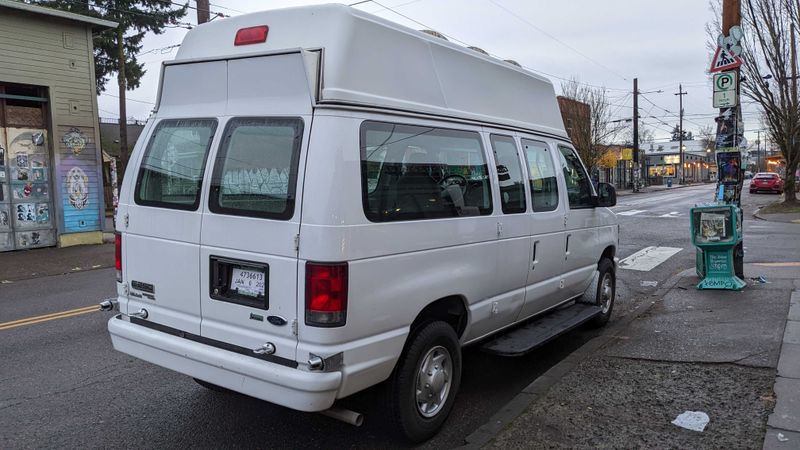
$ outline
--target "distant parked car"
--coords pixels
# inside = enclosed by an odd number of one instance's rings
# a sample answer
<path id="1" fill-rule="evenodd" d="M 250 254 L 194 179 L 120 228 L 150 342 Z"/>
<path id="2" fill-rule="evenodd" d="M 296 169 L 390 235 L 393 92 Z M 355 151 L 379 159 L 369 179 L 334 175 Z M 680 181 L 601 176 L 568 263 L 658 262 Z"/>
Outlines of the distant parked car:
<path id="1" fill-rule="evenodd" d="M 783 192 L 784 181 L 777 173 L 771 172 L 765 172 L 761 173 L 757 173 L 751 182 L 749 190 L 751 194 L 758 192 L 768 191 L 782 194 Z"/>
<path id="2" fill-rule="evenodd" d="M 745 171 L 744 177 L 745 179 L 749 179 L 753 178 L 753 175 L 751 171 Z"/>

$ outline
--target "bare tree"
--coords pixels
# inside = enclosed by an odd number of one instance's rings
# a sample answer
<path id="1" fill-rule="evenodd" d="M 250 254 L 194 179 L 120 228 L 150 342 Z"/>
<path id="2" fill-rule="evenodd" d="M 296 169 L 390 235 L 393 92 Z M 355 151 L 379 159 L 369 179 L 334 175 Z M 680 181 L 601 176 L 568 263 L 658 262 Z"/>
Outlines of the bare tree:
<path id="1" fill-rule="evenodd" d="M 569 81 L 561 83 L 562 97 L 572 100 L 571 102 L 562 102 L 562 116 L 571 118 L 570 135 L 572 142 L 589 172 L 599 167 L 599 163 L 606 151 L 606 145 L 611 142 L 623 127 L 612 122 L 611 110 L 605 88 L 595 88 L 579 82 L 574 78 Z M 588 115 L 586 110 L 588 104 Z"/>
<path id="2" fill-rule="evenodd" d="M 800 106 L 798 102 L 796 49 L 797 29 L 800 25 L 800 0 L 745 0 L 742 11 L 743 27 L 745 32 L 741 90 L 743 95 L 757 102 L 761 108 L 768 135 L 771 141 L 778 145 L 786 162 L 785 205 L 794 207 L 799 203 L 793 194 L 796 182 L 795 176 L 800 160 Z"/>
<path id="3" fill-rule="evenodd" d="M 715 148 L 716 138 L 716 131 L 714 127 L 710 125 L 708 125 L 700 128 L 697 134 L 703 146 L 706 150 Z"/>

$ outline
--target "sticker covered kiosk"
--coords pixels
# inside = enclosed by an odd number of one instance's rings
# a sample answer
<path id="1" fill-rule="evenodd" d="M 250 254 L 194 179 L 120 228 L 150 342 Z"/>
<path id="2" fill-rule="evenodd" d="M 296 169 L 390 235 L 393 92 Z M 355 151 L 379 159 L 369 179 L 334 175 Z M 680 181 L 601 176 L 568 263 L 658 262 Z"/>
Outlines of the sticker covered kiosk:
<path id="1" fill-rule="evenodd" d="M 734 249 L 742 240 L 740 210 L 735 204 L 712 204 L 693 207 L 690 211 L 690 223 L 693 243 L 698 249 L 698 268 L 698 274 L 703 280 L 697 285 L 697 289 L 709 289 L 740 290 L 746 286 L 745 282 L 736 275 L 734 265 Z"/>

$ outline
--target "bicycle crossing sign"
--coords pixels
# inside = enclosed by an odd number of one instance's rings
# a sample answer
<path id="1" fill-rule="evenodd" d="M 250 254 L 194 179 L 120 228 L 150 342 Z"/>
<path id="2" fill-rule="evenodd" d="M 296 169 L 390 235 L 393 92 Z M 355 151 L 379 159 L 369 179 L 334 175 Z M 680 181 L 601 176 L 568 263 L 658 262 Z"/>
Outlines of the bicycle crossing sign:
<path id="1" fill-rule="evenodd" d="M 740 66 L 743 62 L 741 58 L 737 55 L 733 54 L 724 47 L 719 46 L 715 53 L 710 70 L 711 73 L 719 72 L 736 68 Z"/>

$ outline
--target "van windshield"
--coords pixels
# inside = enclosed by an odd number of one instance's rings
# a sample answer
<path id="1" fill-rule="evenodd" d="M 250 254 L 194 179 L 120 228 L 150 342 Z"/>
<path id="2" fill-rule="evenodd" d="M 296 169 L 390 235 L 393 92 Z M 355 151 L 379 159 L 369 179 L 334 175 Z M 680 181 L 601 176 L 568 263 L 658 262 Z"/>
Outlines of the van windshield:
<path id="1" fill-rule="evenodd" d="M 160 121 L 150 139 L 140 168 L 135 191 L 135 200 L 137 204 L 177 209 L 196 210 L 199 204 L 200 191 L 207 154 L 218 122 L 212 119 L 177 119 Z"/>

